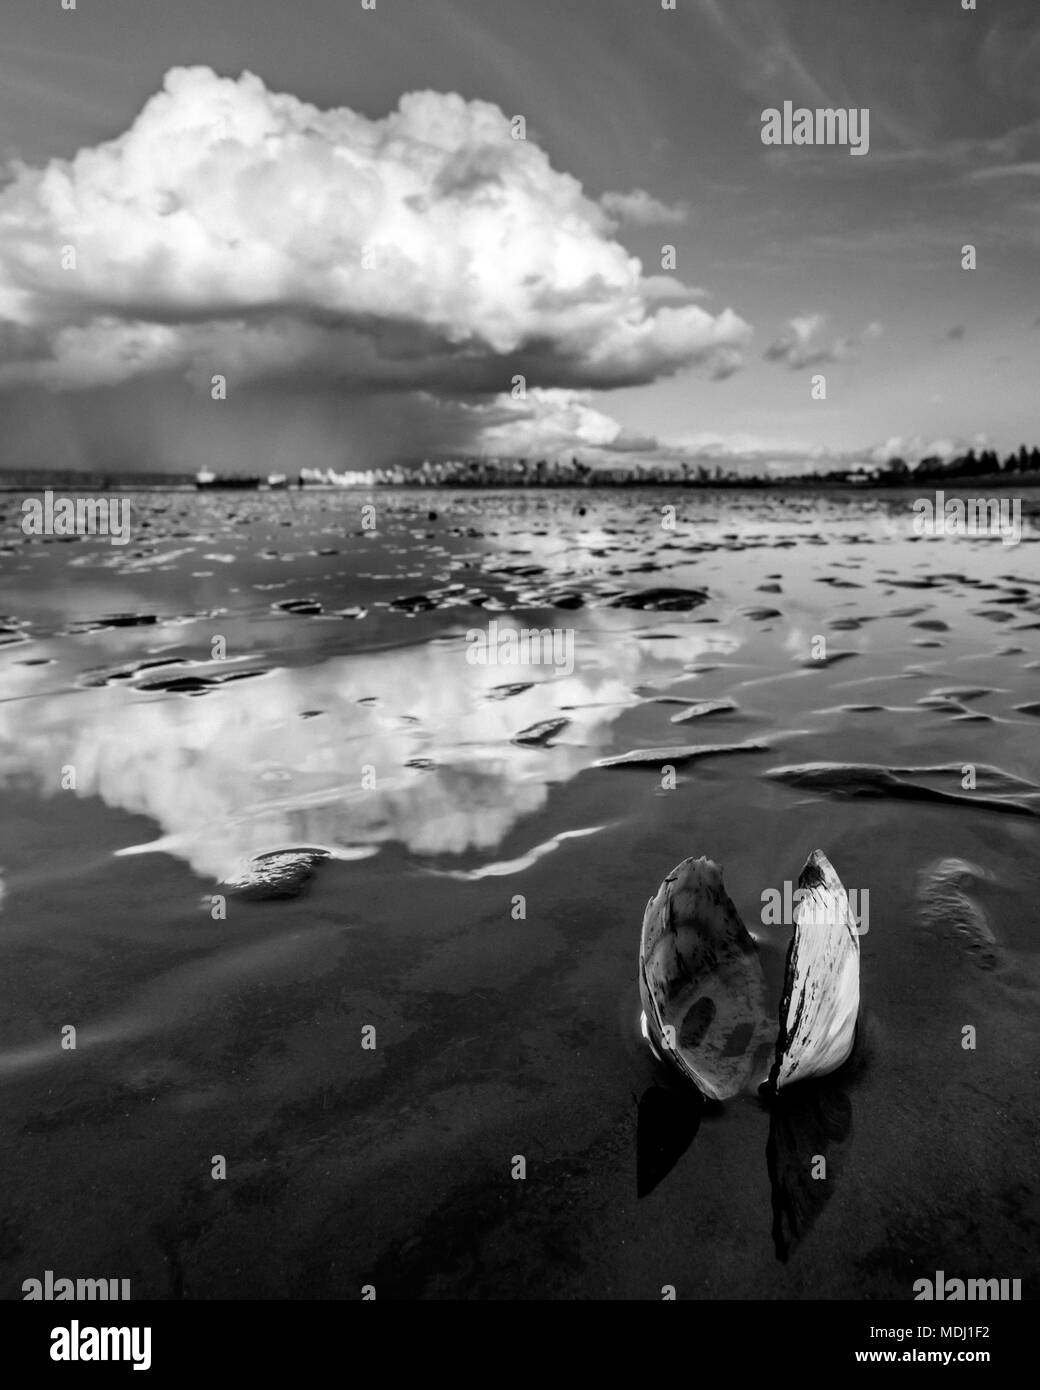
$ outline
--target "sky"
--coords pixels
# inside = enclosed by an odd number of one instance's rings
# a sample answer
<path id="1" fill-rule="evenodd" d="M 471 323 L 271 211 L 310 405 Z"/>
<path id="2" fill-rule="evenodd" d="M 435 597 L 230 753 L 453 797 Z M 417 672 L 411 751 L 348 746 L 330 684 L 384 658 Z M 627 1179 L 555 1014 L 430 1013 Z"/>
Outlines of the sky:
<path id="1" fill-rule="evenodd" d="M 0 466 L 294 471 L 300 467 L 343 469 L 448 453 L 581 457 L 598 464 L 686 460 L 762 471 L 1035 442 L 1040 335 L 1040 12 L 1034 0 L 913 0 L 681 0 L 431 0 L 176 0 L 5 1 L 5 39 L 0 55 Z M 860 157 L 841 144 L 763 144 L 763 112 L 785 106 L 868 111 L 869 141 Z M 966 244 L 976 247 L 976 268 L 962 267 Z"/>

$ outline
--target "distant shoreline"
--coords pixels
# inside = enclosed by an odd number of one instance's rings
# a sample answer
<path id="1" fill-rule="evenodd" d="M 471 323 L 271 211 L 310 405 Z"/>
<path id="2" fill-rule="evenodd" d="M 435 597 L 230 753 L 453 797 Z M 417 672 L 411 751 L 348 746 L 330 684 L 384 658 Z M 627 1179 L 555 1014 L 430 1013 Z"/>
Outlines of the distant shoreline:
<path id="1" fill-rule="evenodd" d="M 204 495 L 270 493 L 294 496 L 302 492 L 342 493 L 391 492 L 513 492 L 517 493 L 633 491 L 753 491 L 760 492 L 868 494 L 942 491 L 961 494 L 1040 488 L 1040 471 L 1022 474 L 987 474 L 966 478 L 911 475 L 903 480 L 882 479 L 859 482 L 822 477 L 818 480 L 804 476 L 790 479 L 722 478 L 627 479 L 521 483 L 416 480 L 403 483 L 378 482 L 346 485 L 307 482 L 301 487 L 224 488 L 212 485 L 199 490 L 193 480 L 147 480 L 135 477 L 119 478 L 84 474 L 25 479 L 14 482 L 0 481 L 0 493 L 38 493 L 42 490 L 65 490 L 81 494 L 143 492 L 198 492 Z"/>

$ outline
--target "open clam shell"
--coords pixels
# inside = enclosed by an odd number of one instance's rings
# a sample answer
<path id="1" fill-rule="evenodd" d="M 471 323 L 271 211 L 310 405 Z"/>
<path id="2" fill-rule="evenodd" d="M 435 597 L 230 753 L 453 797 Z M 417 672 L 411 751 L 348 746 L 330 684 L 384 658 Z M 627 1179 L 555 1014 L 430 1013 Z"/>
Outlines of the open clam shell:
<path id="1" fill-rule="evenodd" d="M 657 1056 L 667 1059 L 709 1099 L 725 1100 L 767 1074 L 774 1093 L 797 1081 L 832 1073 L 848 1059 L 854 1047 L 860 1003 L 858 931 L 846 890 L 825 854 L 815 849 L 800 874 L 794 933 L 788 952 L 781 1005 L 779 1034 L 766 1012 L 764 979 L 756 945 L 724 889 L 721 868 L 707 858 L 683 860 L 666 878 L 645 911 L 640 944 L 640 985 L 644 1033 Z"/>
<path id="2" fill-rule="evenodd" d="M 764 980 L 756 946 L 724 888 L 721 869 L 709 859 L 685 859 L 665 879 L 644 913 L 640 950 L 640 990 L 648 1040 L 659 1054 L 668 1058 L 708 1099 L 728 1099 L 746 1086 L 758 1067 L 764 1073 L 773 1044 L 772 1028 L 766 1012 Z"/>

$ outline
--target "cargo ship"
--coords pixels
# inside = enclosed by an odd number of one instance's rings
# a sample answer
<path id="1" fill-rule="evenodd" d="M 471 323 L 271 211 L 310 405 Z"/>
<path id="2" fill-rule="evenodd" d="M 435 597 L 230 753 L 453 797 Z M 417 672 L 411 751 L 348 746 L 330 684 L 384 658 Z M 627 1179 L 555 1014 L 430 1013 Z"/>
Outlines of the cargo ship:
<path id="1" fill-rule="evenodd" d="M 198 471 L 195 479 L 197 489 L 258 489 L 260 485 L 260 478 L 256 476 L 234 475 L 218 475 L 205 468 Z"/>

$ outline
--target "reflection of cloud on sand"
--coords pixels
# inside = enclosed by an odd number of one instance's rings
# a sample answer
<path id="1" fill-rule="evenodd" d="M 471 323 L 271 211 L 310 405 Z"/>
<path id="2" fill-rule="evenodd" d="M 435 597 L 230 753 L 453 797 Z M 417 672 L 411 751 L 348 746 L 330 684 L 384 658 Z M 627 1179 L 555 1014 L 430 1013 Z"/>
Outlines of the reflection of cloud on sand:
<path id="1" fill-rule="evenodd" d="M 577 671 L 557 678 L 550 667 L 479 667 L 468 664 L 461 641 L 334 658 L 316 667 L 284 668 L 220 687 L 201 699 L 159 698 L 107 686 L 0 703 L 0 777 L 33 776 L 45 792 L 57 791 L 62 766 L 76 767 L 76 794 L 155 820 L 161 835 L 150 847 L 182 857 L 199 875 L 220 879 L 235 871 L 246 856 L 283 845 L 319 844 L 345 853 L 396 840 L 418 855 L 454 854 L 494 848 L 516 823 L 545 805 L 549 783 L 567 780 L 592 762 L 609 742 L 609 729 L 621 709 L 634 703 L 633 685 L 653 675 L 670 675 L 721 638 L 692 634 L 670 643 L 667 659 L 645 651 L 637 638 L 617 631 L 606 645 L 578 649 Z M 571 724 L 552 747 L 526 748 L 510 743 L 516 732 L 565 709 Z M 531 680 L 531 688 L 505 699 L 489 697 L 494 686 Z M 37 679 L 54 688 L 54 667 L 47 667 Z"/>

